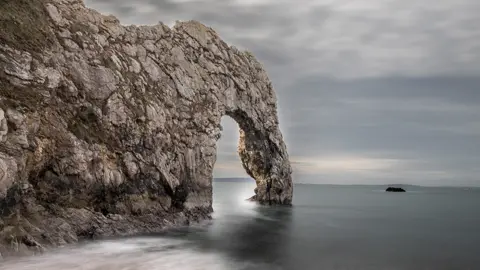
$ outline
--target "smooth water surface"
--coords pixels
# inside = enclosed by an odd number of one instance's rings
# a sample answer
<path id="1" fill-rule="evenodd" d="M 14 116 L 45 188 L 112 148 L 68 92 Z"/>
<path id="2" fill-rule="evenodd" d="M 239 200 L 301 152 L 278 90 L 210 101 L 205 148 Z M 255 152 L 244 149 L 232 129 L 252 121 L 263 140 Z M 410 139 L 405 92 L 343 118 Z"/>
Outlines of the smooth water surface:
<path id="1" fill-rule="evenodd" d="M 0 270 L 49 270 L 80 269 L 84 270 L 189 269 L 280 269 L 367 269 L 422 269 L 443 270 L 480 269 L 480 189 L 429 188 L 407 187 L 408 193 L 387 193 L 383 191 L 385 187 L 359 186 L 295 185 L 294 207 L 262 207 L 244 200 L 253 194 L 254 183 L 228 183 L 216 182 L 214 186 L 214 220 L 207 224 L 170 231 L 160 235 L 136 237 L 122 239 L 98 241 L 63 249 L 41 256 L 0 262 Z"/>

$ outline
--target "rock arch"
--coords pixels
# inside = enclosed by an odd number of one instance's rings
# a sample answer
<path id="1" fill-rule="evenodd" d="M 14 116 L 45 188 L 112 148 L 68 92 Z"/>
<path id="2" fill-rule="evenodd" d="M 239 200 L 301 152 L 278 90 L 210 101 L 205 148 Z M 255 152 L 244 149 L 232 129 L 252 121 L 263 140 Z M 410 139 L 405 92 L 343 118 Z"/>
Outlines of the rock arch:
<path id="1" fill-rule="evenodd" d="M 225 113 L 238 123 L 240 130 L 240 136 L 238 146 L 238 151 L 242 164 L 248 175 L 255 179 L 257 186 L 255 190 L 255 196 L 251 198 L 262 203 L 275 204 L 290 204 L 292 197 L 291 169 L 289 164 L 288 157 L 281 135 L 278 130 L 267 130 L 263 129 L 264 122 L 256 123 L 254 119 L 250 118 L 246 112 L 238 109 Z"/>
<path id="2" fill-rule="evenodd" d="M 212 210 L 212 172 L 216 157 L 216 143 L 219 137 L 221 116 L 228 115 L 238 123 L 241 131 L 239 152 L 244 168 L 257 182 L 255 200 L 263 203 L 290 204 L 292 197 L 291 169 L 278 121 L 276 97 L 271 83 L 261 64 L 250 54 L 229 46 L 218 37 L 214 30 L 194 21 L 178 23 L 171 29 L 161 23 L 154 26 L 122 26 L 117 19 L 86 8 L 80 0 L 31 0 L 21 10 L 30 16 L 11 16 L 12 20 L 32 19 L 11 24 L 30 29 L 10 29 L 11 33 L 2 33 L 4 44 L 0 45 L 0 108 L 2 125 L 0 134 L 0 235 L 12 235 L 13 227 L 19 234 L 13 239 L 24 246 L 35 247 L 73 242 L 83 237 L 157 231 L 170 223 L 184 223 L 207 217 Z M 30 32 L 45 36 L 30 43 L 17 44 L 17 40 L 27 40 Z M 11 245 L 0 241 L 0 249 Z M 12 4 L 25 2 L 9 0 Z"/>

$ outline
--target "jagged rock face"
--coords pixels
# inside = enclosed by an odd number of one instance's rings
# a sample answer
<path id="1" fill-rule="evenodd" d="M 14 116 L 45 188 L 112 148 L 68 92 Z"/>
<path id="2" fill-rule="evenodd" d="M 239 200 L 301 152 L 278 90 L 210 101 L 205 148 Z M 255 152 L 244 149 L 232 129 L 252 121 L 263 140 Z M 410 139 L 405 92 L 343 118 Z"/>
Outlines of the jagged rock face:
<path id="1" fill-rule="evenodd" d="M 257 182 L 255 199 L 263 203 L 290 204 L 292 197 L 291 167 L 279 127 L 275 94 L 271 83 L 261 65 L 252 55 L 239 51 L 223 42 L 212 29 L 194 21 L 178 23 L 172 29 L 162 24 L 151 26 L 122 26 L 117 19 L 86 8 L 80 0 L 5 0 L 0 9 L 0 35 L 0 145 L 0 252 L 7 252 L 7 246 L 27 250 L 73 242 L 82 237 L 156 231 L 165 226 L 207 217 L 212 210 L 212 172 L 216 158 L 216 143 L 221 134 L 220 117 L 231 116 L 240 126 L 239 152 L 244 168 Z M 21 15 L 9 16 L 14 11 Z"/>

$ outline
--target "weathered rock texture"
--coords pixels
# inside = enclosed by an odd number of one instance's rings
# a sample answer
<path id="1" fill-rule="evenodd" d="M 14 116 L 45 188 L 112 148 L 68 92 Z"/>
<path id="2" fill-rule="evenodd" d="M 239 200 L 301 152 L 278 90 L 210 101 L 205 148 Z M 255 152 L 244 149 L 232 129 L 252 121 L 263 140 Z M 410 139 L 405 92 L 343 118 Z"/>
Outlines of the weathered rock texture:
<path id="1" fill-rule="evenodd" d="M 102 15 L 85 7 L 80 0 L 3 0 L 0 10 L 0 252 L 41 250 L 44 246 L 56 246 L 77 241 L 81 238 L 157 231 L 167 225 L 186 224 L 190 221 L 208 217 L 212 209 L 212 172 L 216 157 L 216 143 L 220 136 L 222 116 L 228 115 L 239 124 L 241 136 L 238 150 L 245 169 L 257 182 L 255 199 L 263 203 L 290 204 L 292 197 L 291 168 L 278 123 L 275 93 L 265 71 L 254 57 L 225 44 L 212 29 L 194 21 L 178 23 L 172 29 L 162 24 L 151 26 L 122 26 L 115 17 Z"/>

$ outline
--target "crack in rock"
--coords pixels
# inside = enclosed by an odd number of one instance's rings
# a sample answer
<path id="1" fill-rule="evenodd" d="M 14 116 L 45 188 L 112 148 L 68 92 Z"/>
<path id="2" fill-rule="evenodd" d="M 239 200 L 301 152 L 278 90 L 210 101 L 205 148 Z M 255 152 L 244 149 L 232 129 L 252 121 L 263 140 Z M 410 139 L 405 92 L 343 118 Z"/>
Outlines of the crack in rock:
<path id="1" fill-rule="evenodd" d="M 154 26 L 122 26 L 115 17 L 103 15 L 85 7 L 81 0 L 5 0 L 0 12 L 18 12 L 22 14 L 5 17 L 10 28 L 1 29 L 0 70 L 0 254 L 8 256 L 16 252 L 30 254 L 49 248 L 75 242 L 83 238 L 156 232 L 170 226 L 183 225 L 209 217 L 212 210 L 212 173 L 216 158 L 216 145 L 221 129 L 221 117 L 232 117 L 240 126 L 239 154 L 245 171 L 258 183 L 253 199 L 261 203 L 290 205 L 292 200 L 292 172 L 286 148 L 279 126 L 275 93 L 265 71 L 253 56 L 228 45 L 210 28 L 195 21 L 179 22 L 172 28 L 160 23 Z"/>

